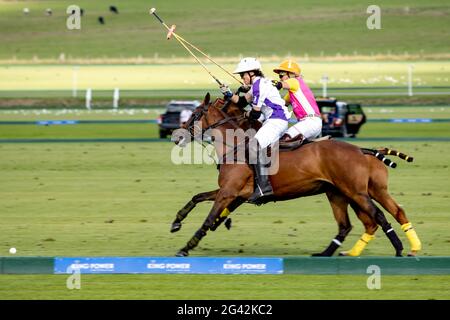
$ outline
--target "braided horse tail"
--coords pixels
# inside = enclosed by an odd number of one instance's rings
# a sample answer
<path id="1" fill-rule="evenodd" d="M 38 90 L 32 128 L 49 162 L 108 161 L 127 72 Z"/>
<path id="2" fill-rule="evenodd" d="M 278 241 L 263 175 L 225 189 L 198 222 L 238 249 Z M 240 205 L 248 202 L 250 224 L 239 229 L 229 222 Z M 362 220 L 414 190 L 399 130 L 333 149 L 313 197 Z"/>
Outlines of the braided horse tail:
<path id="1" fill-rule="evenodd" d="M 387 148 L 384 148 L 376 150 L 384 155 L 394 155 L 400 158 L 401 159 L 408 161 L 406 162 L 411 162 L 415 159 L 414 158 L 398 151 Z"/>
<path id="2" fill-rule="evenodd" d="M 361 148 L 361 150 L 364 154 L 368 154 L 373 156 L 380 160 L 381 161 L 387 166 L 394 168 L 398 165 L 397 164 L 386 157 L 386 155 L 393 155 L 397 156 L 401 159 L 405 160 L 408 162 L 412 162 L 414 158 L 398 151 L 387 148 L 375 149 Z"/>

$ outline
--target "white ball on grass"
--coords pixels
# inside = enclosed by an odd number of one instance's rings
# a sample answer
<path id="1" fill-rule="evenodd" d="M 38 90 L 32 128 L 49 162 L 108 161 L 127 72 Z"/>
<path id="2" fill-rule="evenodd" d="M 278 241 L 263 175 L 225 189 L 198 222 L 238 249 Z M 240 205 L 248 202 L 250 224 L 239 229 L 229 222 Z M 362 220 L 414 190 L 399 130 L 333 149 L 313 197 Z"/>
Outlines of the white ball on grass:
<path id="1" fill-rule="evenodd" d="M 10 254 L 15 254 L 17 252 L 16 248 L 10 248 L 9 251 Z"/>

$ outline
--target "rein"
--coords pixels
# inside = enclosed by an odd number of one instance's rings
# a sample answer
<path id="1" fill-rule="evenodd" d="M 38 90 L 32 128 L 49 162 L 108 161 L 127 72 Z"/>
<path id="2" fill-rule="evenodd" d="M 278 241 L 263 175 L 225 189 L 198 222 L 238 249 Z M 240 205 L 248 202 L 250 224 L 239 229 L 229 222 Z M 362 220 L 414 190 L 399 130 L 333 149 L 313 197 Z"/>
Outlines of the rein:
<path id="1" fill-rule="evenodd" d="M 205 132 L 211 129 L 217 128 L 225 124 L 229 123 L 236 129 L 240 129 L 238 122 L 246 117 L 244 114 L 238 116 L 230 117 L 224 110 L 226 110 L 230 102 L 231 101 L 227 101 L 223 107 L 217 110 L 221 113 L 224 118 L 212 124 L 207 126 L 206 128 L 202 129 L 202 137 Z M 187 129 L 191 135 L 191 137 L 195 139 L 194 128 L 193 122 L 200 120 L 204 116 L 207 123 L 206 114 L 209 107 L 211 107 L 212 103 L 209 103 L 208 106 L 203 106 L 198 112 L 193 114 L 190 120 L 187 125 Z M 224 140 L 221 144 L 234 150 L 238 147 L 236 146 L 228 145 Z M 205 143 L 202 138 L 201 143 L 203 148 L 206 148 Z M 212 157 L 209 153 L 208 156 Z"/>
<path id="2" fill-rule="evenodd" d="M 245 118 L 245 115 L 243 114 L 239 116 L 231 117 L 222 110 L 227 107 L 226 103 L 222 109 L 216 108 L 221 113 L 224 118 L 212 124 L 207 126 L 206 128 L 202 129 L 202 136 L 207 130 L 217 128 L 229 122 L 232 124 L 235 129 L 239 129 L 238 121 L 239 121 Z M 209 103 L 207 107 L 203 106 L 198 113 L 193 114 L 187 126 L 188 131 L 190 132 L 192 137 L 194 137 L 193 130 L 194 126 L 193 125 L 194 122 L 200 120 L 202 116 L 206 116 L 206 112 L 212 103 Z M 205 118 L 206 122 L 209 121 Z"/>

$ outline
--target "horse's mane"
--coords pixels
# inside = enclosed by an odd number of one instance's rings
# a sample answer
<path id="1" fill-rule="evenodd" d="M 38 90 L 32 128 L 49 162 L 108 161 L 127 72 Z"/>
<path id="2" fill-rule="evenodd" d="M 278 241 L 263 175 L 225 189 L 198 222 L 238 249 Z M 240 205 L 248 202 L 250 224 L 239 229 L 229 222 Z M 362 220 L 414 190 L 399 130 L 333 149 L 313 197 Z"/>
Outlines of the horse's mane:
<path id="1" fill-rule="evenodd" d="M 225 100 L 220 98 L 216 98 L 216 99 L 212 104 L 212 106 L 217 108 L 229 115 L 233 115 L 234 116 L 243 114 L 246 111 L 242 108 L 241 108 L 235 103 L 230 100 Z M 234 114 L 230 114 L 231 111 Z"/>
<path id="2" fill-rule="evenodd" d="M 230 100 L 225 100 L 220 98 L 216 98 L 216 100 L 210 105 L 226 114 L 231 117 L 241 117 L 245 112 L 245 110 L 235 103 Z M 246 118 L 239 119 L 239 126 L 246 129 L 251 128 L 258 130 L 261 125 L 259 122 L 254 121 L 250 121 Z"/>

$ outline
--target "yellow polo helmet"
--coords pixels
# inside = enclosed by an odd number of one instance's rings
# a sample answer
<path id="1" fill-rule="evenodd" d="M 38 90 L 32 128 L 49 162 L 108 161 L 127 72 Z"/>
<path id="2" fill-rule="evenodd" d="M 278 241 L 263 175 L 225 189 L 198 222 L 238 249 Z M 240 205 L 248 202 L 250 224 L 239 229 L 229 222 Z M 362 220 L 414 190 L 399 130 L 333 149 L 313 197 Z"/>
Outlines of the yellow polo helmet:
<path id="1" fill-rule="evenodd" d="M 273 70 L 276 73 L 280 73 L 278 72 L 284 71 L 293 73 L 297 76 L 299 76 L 301 72 L 301 70 L 299 66 L 295 61 L 289 59 L 284 61 L 278 66 L 278 67 Z"/>

